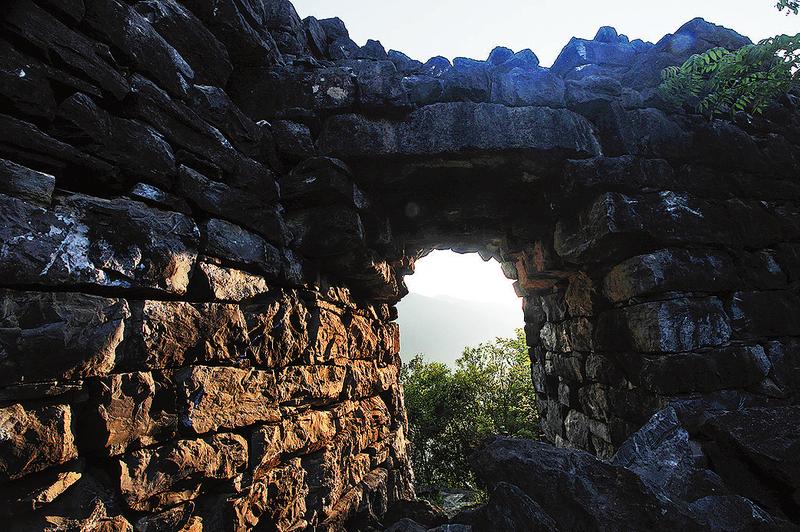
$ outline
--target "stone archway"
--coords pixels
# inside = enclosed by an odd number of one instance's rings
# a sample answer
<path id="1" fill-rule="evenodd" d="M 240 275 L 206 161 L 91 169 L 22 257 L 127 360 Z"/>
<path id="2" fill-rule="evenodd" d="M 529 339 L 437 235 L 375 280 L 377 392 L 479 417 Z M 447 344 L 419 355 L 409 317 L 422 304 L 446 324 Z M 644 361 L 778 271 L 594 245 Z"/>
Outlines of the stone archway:
<path id="1" fill-rule="evenodd" d="M 113 529 L 340 529 L 357 516 L 382 514 L 392 502 L 412 497 L 393 305 L 404 295 L 403 279 L 421 251 L 446 245 L 498 258 L 523 295 L 533 374 L 550 442 L 609 456 L 657 410 L 668 403 L 692 411 L 795 404 L 800 384 L 796 347 L 799 328 L 797 142 L 796 111 L 790 98 L 754 123 L 710 121 L 669 107 L 654 90 L 660 68 L 714 45 L 734 47 L 745 38 L 697 19 L 655 45 L 626 39 L 605 27 L 594 40 L 572 39 L 552 69 L 541 68 L 533 52 L 497 49 L 487 61 L 433 59 L 424 65 L 372 42 L 358 48 L 339 19 L 301 21 L 287 1 L 144 0 L 132 6 L 117 0 L 70 2 L 15 0 L 0 18 L 1 98 L 9 113 L 0 115 L 0 457 L 0 507 L 23 528 L 106 526 Z"/>

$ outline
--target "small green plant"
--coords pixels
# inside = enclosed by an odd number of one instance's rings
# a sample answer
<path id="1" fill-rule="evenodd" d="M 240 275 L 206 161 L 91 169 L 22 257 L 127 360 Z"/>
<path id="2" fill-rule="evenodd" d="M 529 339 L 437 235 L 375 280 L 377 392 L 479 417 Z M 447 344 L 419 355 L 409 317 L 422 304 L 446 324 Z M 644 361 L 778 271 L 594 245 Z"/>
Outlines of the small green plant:
<path id="1" fill-rule="evenodd" d="M 730 51 L 724 48 L 714 48 L 691 57 L 680 66 L 671 66 L 662 71 L 661 94 L 669 101 L 677 105 L 693 105 L 697 111 L 709 117 L 731 115 L 740 112 L 759 114 L 779 98 L 797 87 L 800 73 L 800 34 L 794 35 L 781 35 L 763 40 L 756 44 L 747 45 L 735 51 Z M 800 13 L 800 0 L 778 0 L 776 6 L 779 10 L 796 14 Z"/>
<path id="2" fill-rule="evenodd" d="M 679 105 L 693 103 L 698 112 L 710 116 L 732 114 L 739 112 L 758 114 L 764 111 L 771 103 L 797 86 L 800 66 L 800 34 L 792 36 L 782 35 L 766 39 L 756 44 L 747 45 L 735 51 L 729 51 L 723 48 L 715 48 L 689 58 L 683 65 L 668 67 L 662 73 L 661 93 L 669 101 Z"/>
<path id="3" fill-rule="evenodd" d="M 779 0 L 776 6 L 780 11 L 790 11 L 796 15 L 800 12 L 800 2 L 796 0 Z"/>

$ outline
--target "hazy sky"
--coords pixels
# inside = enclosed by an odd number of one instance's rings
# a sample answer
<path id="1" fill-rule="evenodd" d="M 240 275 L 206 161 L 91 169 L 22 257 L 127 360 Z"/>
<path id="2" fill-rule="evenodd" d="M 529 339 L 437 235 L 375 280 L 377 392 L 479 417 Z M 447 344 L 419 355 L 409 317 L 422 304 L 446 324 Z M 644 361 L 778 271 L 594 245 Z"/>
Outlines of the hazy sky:
<path id="1" fill-rule="evenodd" d="M 450 251 L 434 251 L 417 262 L 415 274 L 404 278 L 411 292 L 430 297 L 439 296 L 447 296 L 460 299 L 509 304 L 515 312 L 519 312 L 519 304 L 512 285 L 513 281 L 505 277 L 496 261 L 485 262 L 475 253 L 461 255 Z"/>
<path id="2" fill-rule="evenodd" d="M 550 65 L 571 36 L 592 38 L 600 26 L 610 25 L 631 38 L 640 38 L 654 42 L 667 33 L 673 32 L 686 21 L 698 16 L 715 23 L 730 27 L 756 40 L 780 33 L 797 33 L 800 29 L 800 17 L 788 16 L 774 9 L 775 0 L 672 0 L 667 2 L 642 0 L 492 0 L 404 0 L 400 1 L 352 0 L 294 0 L 294 4 L 301 17 L 312 15 L 321 18 L 337 16 L 343 19 L 354 41 L 361 45 L 369 38 L 380 40 L 387 50 L 393 48 L 423 61 L 436 54 L 450 58 L 462 56 L 484 59 L 495 45 L 504 45 L 516 50 L 530 48 L 537 54 L 544 66 Z"/>

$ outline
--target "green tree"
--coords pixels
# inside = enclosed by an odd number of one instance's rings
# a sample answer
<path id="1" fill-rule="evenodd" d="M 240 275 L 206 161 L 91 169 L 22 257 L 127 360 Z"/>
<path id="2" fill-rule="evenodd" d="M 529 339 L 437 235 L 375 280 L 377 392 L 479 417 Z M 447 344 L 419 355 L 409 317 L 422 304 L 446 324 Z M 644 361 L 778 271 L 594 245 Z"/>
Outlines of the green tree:
<path id="1" fill-rule="evenodd" d="M 779 0 L 776 6 L 779 10 L 783 11 L 785 10 L 793 12 L 796 16 L 800 10 L 800 2 L 796 0 Z"/>
<path id="2" fill-rule="evenodd" d="M 730 51 L 724 48 L 714 48 L 703 53 L 694 55 L 681 65 L 666 68 L 662 73 L 661 93 L 669 101 L 677 105 L 689 105 L 694 107 L 697 111 L 710 117 L 730 115 L 740 112 L 759 114 L 779 98 L 797 87 L 800 79 L 800 34 L 791 36 L 781 35 L 763 40 L 756 44 L 747 45 L 735 51 Z M 780 0 L 777 5 L 779 9 L 798 13 L 800 3 L 796 0 Z"/>
<path id="3" fill-rule="evenodd" d="M 527 348 L 522 330 L 518 330 L 515 338 L 498 338 L 493 342 L 465 349 L 454 369 L 437 362 L 426 362 L 420 354 L 403 367 L 401 376 L 405 389 L 405 399 L 410 425 L 411 455 L 418 483 L 452 488 L 475 488 L 474 478 L 469 468 L 468 456 L 488 436 L 496 434 L 530 438 L 539 438 L 538 417 Z"/>

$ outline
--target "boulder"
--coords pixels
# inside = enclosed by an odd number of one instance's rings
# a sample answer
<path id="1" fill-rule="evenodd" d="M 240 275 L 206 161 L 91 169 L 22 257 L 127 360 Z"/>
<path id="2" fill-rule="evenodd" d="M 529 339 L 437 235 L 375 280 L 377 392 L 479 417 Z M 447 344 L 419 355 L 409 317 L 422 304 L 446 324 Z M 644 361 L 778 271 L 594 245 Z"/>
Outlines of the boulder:
<path id="1" fill-rule="evenodd" d="M 689 393 L 693 391 L 704 392 L 734 388 L 743 388 L 757 386 L 770 373 L 770 363 L 761 346 L 735 345 L 697 352 L 673 354 L 665 356 L 648 356 L 632 365 L 640 364 L 640 383 L 647 388 L 662 394 Z"/>
<path id="2" fill-rule="evenodd" d="M 384 61 L 388 59 L 388 55 L 382 44 L 378 41 L 372 39 L 368 39 L 364 46 L 362 46 L 356 56 L 357 59 L 368 59 L 376 61 Z"/>
<path id="3" fill-rule="evenodd" d="M 648 353 L 683 352 L 708 347 L 721 346 L 727 344 L 731 337 L 730 323 L 721 300 L 715 297 L 706 298 L 686 298 L 642 303 L 603 313 L 597 326 L 597 333 L 595 340 L 600 350 L 623 351 L 631 350 Z"/>
<path id="4" fill-rule="evenodd" d="M 515 485 L 504 482 L 498 482 L 492 491 L 485 510 L 485 518 L 491 527 L 510 532 L 554 532 L 558 530 L 556 523 L 538 504 Z"/>
<path id="5" fill-rule="evenodd" d="M 513 50 L 502 46 L 498 46 L 493 49 L 490 53 L 486 61 L 489 65 L 497 66 L 503 63 L 514 55 Z"/>
<path id="6" fill-rule="evenodd" d="M 450 60 L 442 56 L 436 56 L 429 59 L 422 67 L 420 73 L 437 78 L 441 77 L 453 67 Z"/>
<path id="7" fill-rule="evenodd" d="M 621 445 L 612 459 L 613 464 L 622 466 L 636 473 L 649 488 L 657 493 L 664 493 L 673 500 L 692 501 L 703 497 L 727 493 L 721 480 L 712 472 L 703 468 L 703 457 L 696 444 L 690 440 L 690 436 L 679 420 L 675 409 L 669 407 L 658 412 L 640 429 Z"/>
<path id="8" fill-rule="evenodd" d="M 263 3 L 264 15 L 264 24 L 269 33 L 273 38 L 280 52 L 285 54 L 304 55 L 308 47 L 306 33 L 303 24 L 292 3 L 288 0 L 272 0 Z"/>
<path id="9" fill-rule="evenodd" d="M 524 501 L 523 495 L 538 504 L 541 510 L 552 518 L 557 528 L 565 530 L 628 529 L 662 529 L 672 526 L 685 526 L 689 521 L 671 504 L 658 498 L 640 479 L 635 473 L 623 467 L 601 461 L 582 451 L 556 448 L 537 442 L 507 438 L 497 438 L 478 451 L 471 459 L 477 475 L 490 486 L 498 486 L 502 482 L 516 486 L 521 492 L 516 499 Z M 524 512 L 538 511 L 535 506 L 526 503 Z"/>
<path id="10" fill-rule="evenodd" d="M 87 467 L 74 482 L 62 494 L 35 513 L 29 514 L 18 514 L 13 517 L 15 527 L 23 529 L 36 530 L 58 529 L 67 530 L 78 530 L 93 529 L 130 532 L 134 528 L 123 515 L 123 506 L 113 481 L 105 471 L 96 467 Z"/>
<path id="11" fill-rule="evenodd" d="M 413 75 L 402 78 L 402 87 L 406 92 L 411 103 L 422 106 L 442 101 L 444 90 L 444 85 L 441 79 L 425 75 Z"/>
<path id="12" fill-rule="evenodd" d="M 589 65 L 596 65 L 607 68 L 630 67 L 639 52 L 633 44 L 621 42 L 607 42 L 582 39 L 573 37 L 557 57 L 552 67 L 553 72 L 563 77 L 575 69 Z"/>
<path id="13" fill-rule="evenodd" d="M 203 120 L 189 107 L 181 102 L 171 99 L 167 93 L 148 80 L 135 74 L 132 79 L 132 113 L 155 128 L 172 144 L 189 152 L 226 172 L 235 173 L 241 156 L 219 130 Z"/>
<path id="14" fill-rule="evenodd" d="M 58 176 L 64 185 L 79 188 L 84 188 L 91 185 L 114 189 L 119 187 L 120 180 L 114 167 L 106 162 L 84 153 L 72 146 L 58 140 L 47 134 L 33 124 L 0 113 L 0 154 L 20 164 L 24 164 L 35 170 L 44 171 Z"/>
<path id="15" fill-rule="evenodd" d="M 366 110 L 392 111 L 396 108 L 402 109 L 408 106 L 408 98 L 401 82 L 402 78 L 393 62 L 386 60 L 350 60 L 337 63 L 352 70 L 355 77 L 357 89 L 357 99 L 360 106 Z"/>
<path id="16" fill-rule="evenodd" d="M 793 336 L 797 334 L 798 324 L 797 320 L 800 319 L 800 298 L 795 291 L 788 290 L 778 290 L 774 291 L 741 291 L 732 293 L 728 306 L 728 311 L 731 318 L 731 324 L 737 336 L 747 337 L 780 336 Z"/>
<path id="17" fill-rule="evenodd" d="M 328 37 L 319 20 L 314 17 L 310 16 L 305 18 L 302 22 L 309 50 L 315 58 L 320 59 L 326 58 Z"/>
<path id="18" fill-rule="evenodd" d="M 384 522 L 391 523 L 395 523 L 404 520 L 411 520 L 420 525 L 425 525 L 425 529 L 443 525 L 447 520 L 447 516 L 441 508 L 424 499 L 416 499 L 418 500 L 406 501 L 404 500 L 398 501 L 390 507 L 384 516 Z"/>
<path id="19" fill-rule="evenodd" d="M 242 74 L 242 78 L 227 88 L 233 99 L 246 114 L 254 119 L 265 119 L 270 120 L 281 111 L 292 109 L 299 109 L 317 111 L 333 111 L 351 108 L 356 104 L 357 88 L 355 76 L 352 69 L 339 66 L 328 66 L 310 71 L 296 66 L 275 67 L 268 71 L 249 71 Z"/>
<path id="20" fill-rule="evenodd" d="M 50 120 L 54 117 L 56 106 L 55 96 L 46 75 L 46 70 L 43 65 L 34 59 L 24 55 L 5 40 L 0 40 L 0 94 L 10 107 L 26 116 Z"/>
<path id="21" fill-rule="evenodd" d="M 280 250 L 257 235 L 229 222 L 217 219 L 212 219 L 204 224 L 203 229 L 206 240 L 206 246 L 203 253 L 220 258 L 229 262 L 247 267 L 255 267 L 269 278 L 280 278 L 285 271 L 285 257 Z"/>
<path id="22" fill-rule="evenodd" d="M 402 52 L 395 50 L 389 50 L 387 56 L 390 61 L 393 62 L 398 72 L 404 75 L 414 74 L 420 71 L 423 66 L 422 62 L 412 59 Z"/>
<path id="23" fill-rule="evenodd" d="M 2 516 L 6 518 L 19 520 L 20 516 L 26 515 L 33 511 L 45 508 L 81 479 L 85 470 L 85 460 L 79 459 L 67 463 L 62 466 L 56 466 L 39 473 L 29 475 L 24 478 L 5 485 L 0 488 L 0 499 L 3 503 Z"/>
<path id="24" fill-rule="evenodd" d="M 740 283 L 738 271 L 731 257 L 718 251 L 710 250 L 705 253 L 680 249 L 665 249 L 630 258 L 614 267 L 604 279 L 604 294 L 615 303 L 650 294 L 668 292 L 688 292 L 697 291 L 720 292 L 731 290 Z"/>
<path id="25" fill-rule="evenodd" d="M 524 71 L 533 71 L 538 69 L 539 65 L 539 60 L 535 53 L 529 49 L 525 49 L 515 53 L 504 60 L 503 62 L 496 66 L 498 71 L 509 71 L 518 68 L 522 69 Z"/>
<path id="26" fill-rule="evenodd" d="M 364 207 L 363 194 L 354 183 L 351 171 L 341 160 L 325 157 L 314 157 L 306 160 L 299 164 L 287 175 L 280 179 L 281 200 L 290 210 L 300 207 L 309 207 L 336 204 L 340 204 L 358 209 Z"/>
<path id="27" fill-rule="evenodd" d="M 639 253 L 656 245 L 725 243 L 732 246 L 751 245 L 755 247 L 766 245 L 769 238 L 765 236 L 778 230 L 778 220 L 754 202 L 736 200 L 723 202 L 700 199 L 690 194 L 664 191 L 660 193 L 634 196 L 616 193 L 606 193 L 596 198 L 588 208 L 572 219 L 561 221 L 556 226 L 554 248 L 563 259 L 569 261 L 599 261 L 616 252 Z M 763 231 L 753 231 L 754 226 L 762 227 Z"/>
<path id="28" fill-rule="evenodd" d="M 186 302 L 145 300 L 132 303 L 130 320 L 125 325 L 131 332 L 131 336 L 125 347 L 124 358 L 120 365 L 127 371 L 145 371 L 170 368 L 179 368 L 192 363 L 234 363 L 244 358 L 249 339 L 243 314 L 237 305 L 213 303 L 190 304 Z"/>
<path id="29" fill-rule="evenodd" d="M 194 111 L 216 128 L 242 152 L 247 155 L 258 158 L 263 135 L 261 128 L 241 111 L 221 88 L 211 86 L 195 85 L 189 91 L 189 104 Z"/>
<path id="30" fill-rule="evenodd" d="M 271 242 L 280 245 L 286 245 L 289 237 L 283 218 L 282 207 L 277 204 L 278 188 L 271 172 L 257 173 L 254 181 L 239 187 L 212 180 L 185 165 L 179 167 L 178 186 L 181 193 L 193 204 L 210 215 L 227 219 L 252 229 Z"/>
<path id="31" fill-rule="evenodd" d="M 359 214 L 353 209 L 336 205 L 332 206 L 311 208 L 289 211 L 287 218 L 287 223 L 294 237 L 291 245 L 305 256 L 315 258 L 338 255 L 351 250 L 362 248 L 365 244 L 364 228 Z"/>
<path id="32" fill-rule="evenodd" d="M 800 462 L 797 457 L 796 450 L 800 444 L 800 434 L 796 421 L 800 413 L 800 406 L 777 408 L 756 408 L 738 412 L 723 412 L 712 414 L 700 430 L 701 434 L 713 440 L 705 448 L 715 469 L 722 479 L 738 493 L 767 508 L 777 515 L 796 516 L 800 505 Z"/>
<path id="33" fill-rule="evenodd" d="M 278 153 L 284 158 L 293 162 L 297 162 L 315 155 L 316 151 L 310 129 L 305 125 L 300 123 L 284 120 L 276 120 L 271 123 L 271 130 L 275 140 Z"/>
<path id="34" fill-rule="evenodd" d="M 130 190 L 129 195 L 135 200 L 140 201 L 158 209 L 178 212 L 187 215 L 191 215 L 191 210 L 187 202 L 182 198 L 152 185 L 140 182 L 135 184 Z"/>

